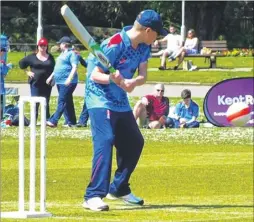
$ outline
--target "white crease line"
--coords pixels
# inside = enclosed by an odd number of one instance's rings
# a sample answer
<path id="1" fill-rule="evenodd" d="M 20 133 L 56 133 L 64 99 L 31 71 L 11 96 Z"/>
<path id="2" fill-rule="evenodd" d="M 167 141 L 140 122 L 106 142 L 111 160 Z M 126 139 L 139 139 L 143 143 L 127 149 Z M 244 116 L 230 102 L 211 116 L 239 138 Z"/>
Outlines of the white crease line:
<path id="1" fill-rule="evenodd" d="M 166 208 L 161 205 L 163 207 L 159 209 L 158 204 L 156 208 L 149 208 L 153 206 L 147 205 L 143 207 L 134 206 L 128 205 L 130 206 L 125 206 L 119 203 L 115 203 L 109 202 L 110 210 L 129 210 L 142 211 L 146 210 L 151 211 L 161 211 L 178 212 L 197 213 L 209 213 L 225 215 L 225 214 L 236 215 L 241 215 L 249 217 L 249 216 L 253 216 L 253 212 L 237 212 L 234 210 L 233 212 L 227 211 L 215 211 L 220 209 L 222 208 L 215 208 L 211 206 L 211 209 L 207 210 L 206 208 L 205 210 L 201 208 L 200 209 L 196 209 L 190 210 L 185 207 L 168 207 Z M 78 204 L 59 203 L 55 202 L 48 202 L 46 207 L 65 207 L 82 208 L 82 203 Z M 13 206 L 17 206 L 17 203 L 13 202 L 9 201 L 11 202 L 1 202 L 2 207 L 2 209 L 4 204 L 12 205 Z M 209 206 L 205 207 L 209 209 Z M 39 203 L 35 205 L 39 205 Z M 238 208 L 237 206 L 234 208 Z M 240 206 L 239 206 L 239 207 L 243 208 Z"/>
<path id="2" fill-rule="evenodd" d="M 69 217 L 59 216 L 54 216 L 54 214 L 52 218 L 54 219 L 54 218 L 58 219 L 67 220 L 82 220 L 85 218 L 81 217 L 72 217 L 74 216 Z"/>

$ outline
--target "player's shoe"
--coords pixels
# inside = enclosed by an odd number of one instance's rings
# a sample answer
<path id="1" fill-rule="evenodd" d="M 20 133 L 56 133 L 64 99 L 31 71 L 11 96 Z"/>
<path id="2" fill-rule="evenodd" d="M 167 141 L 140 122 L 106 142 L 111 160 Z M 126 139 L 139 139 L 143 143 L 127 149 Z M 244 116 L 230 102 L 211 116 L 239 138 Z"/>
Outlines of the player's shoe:
<path id="1" fill-rule="evenodd" d="M 100 197 L 95 197 L 84 201 L 82 205 L 84 208 L 89 209 L 95 211 L 107 211 L 109 210 L 109 206 L 105 203 L 103 201 Z"/>
<path id="2" fill-rule="evenodd" d="M 138 205 L 142 206 L 144 204 L 144 200 L 140 198 L 135 196 L 135 195 L 131 193 L 127 195 L 121 196 L 119 196 L 119 197 L 112 194 L 108 193 L 106 197 L 107 199 L 114 200 L 120 199 L 124 201 L 125 203 L 129 204 Z"/>

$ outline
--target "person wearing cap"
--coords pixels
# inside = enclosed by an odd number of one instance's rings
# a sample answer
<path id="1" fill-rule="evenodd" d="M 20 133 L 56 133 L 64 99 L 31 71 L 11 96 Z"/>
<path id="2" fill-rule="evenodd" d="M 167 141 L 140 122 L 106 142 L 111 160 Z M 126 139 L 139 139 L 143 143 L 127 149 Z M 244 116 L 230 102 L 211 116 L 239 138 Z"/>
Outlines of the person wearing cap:
<path id="1" fill-rule="evenodd" d="M 96 211 L 104 211 L 109 210 L 109 206 L 102 200 L 105 196 L 109 199 L 118 199 L 123 201 L 128 204 L 140 205 L 144 205 L 144 200 L 134 195 L 131 190 L 129 180 L 139 160 L 144 144 L 144 140 L 135 119 L 127 97 L 127 92 L 132 92 L 136 87 L 145 84 L 147 73 L 147 63 L 150 56 L 151 44 L 156 40 L 158 35 L 165 35 L 166 31 L 164 30 L 162 21 L 158 13 L 153 10 L 145 10 L 138 15 L 133 26 L 124 27 L 122 31 L 103 41 L 100 46 L 114 69 L 116 73 L 110 73 L 108 68 L 103 65 L 91 53 L 88 58 L 86 93 L 86 102 L 91 122 L 91 127 L 93 143 L 93 157 L 91 178 L 85 193 L 83 207 Z M 110 183 L 112 160 L 112 153 L 113 144 L 116 148 L 117 169 L 111 185 Z M 133 78 L 137 69 L 138 71 L 137 77 Z"/>
<path id="2" fill-rule="evenodd" d="M 52 127 L 56 127 L 60 118 L 64 112 L 65 114 L 65 120 L 67 126 L 72 126 L 76 125 L 76 117 L 74 105 L 73 100 L 73 93 L 76 87 L 78 82 L 78 78 L 77 69 L 79 61 L 79 57 L 77 53 L 75 53 L 71 47 L 71 40 L 68 36 L 64 36 L 56 43 L 60 45 L 59 47 L 61 52 L 56 61 L 56 64 L 53 72 L 47 80 L 48 85 L 54 77 L 54 79 L 59 93 L 58 100 L 58 104 L 55 112 L 50 118 L 47 122 L 47 126 Z"/>
<path id="3" fill-rule="evenodd" d="M 12 64 L 10 63 L 6 64 L 7 60 L 8 44 L 8 39 L 6 35 L 2 35 L 1 33 L 0 40 L 1 51 L 0 54 L 0 67 L 1 71 L 0 76 L 0 96 L 1 106 L 0 104 L 1 121 L 3 118 L 3 116 L 5 104 L 5 96 L 6 92 L 5 87 L 5 83 L 4 79 L 6 76 L 8 72 L 12 67 Z"/>
<path id="4" fill-rule="evenodd" d="M 175 108 L 174 115 L 173 117 L 168 117 L 166 121 L 166 126 L 170 128 L 197 128 L 199 127 L 199 123 L 197 119 L 199 115 L 199 107 L 191 98 L 191 91 L 188 89 L 186 89 L 181 92 L 181 95 L 182 101 L 177 104 Z"/>
<path id="5" fill-rule="evenodd" d="M 166 117 L 168 116 L 169 110 L 169 99 L 163 95 L 165 90 L 164 84 L 156 84 L 154 88 L 154 93 L 150 95 L 147 95 L 143 97 L 138 101 L 134 107 L 133 111 L 135 119 L 138 120 L 139 118 L 139 126 L 142 127 L 153 129 L 159 129 L 164 127 L 165 125 Z"/>
<path id="6" fill-rule="evenodd" d="M 51 74 L 54 68 L 55 64 L 55 60 L 53 56 L 48 52 L 48 40 L 44 37 L 42 37 L 38 42 L 36 52 L 29 55 L 25 57 L 19 61 L 19 66 L 20 68 L 25 70 L 26 74 L 28 77 L 28 83 L 30 84 L 30 88 L 31 96 L 37 96 L 46 98 L 46 118 L 48 119 L 50 116 L 50 110 L 49 105 L 52 86 L 47 84 L 46 81 L 47 79 Z M 38 117 L 38 113 L 39 103 L 37 103 L 36 106 L 36 120 Z"/>

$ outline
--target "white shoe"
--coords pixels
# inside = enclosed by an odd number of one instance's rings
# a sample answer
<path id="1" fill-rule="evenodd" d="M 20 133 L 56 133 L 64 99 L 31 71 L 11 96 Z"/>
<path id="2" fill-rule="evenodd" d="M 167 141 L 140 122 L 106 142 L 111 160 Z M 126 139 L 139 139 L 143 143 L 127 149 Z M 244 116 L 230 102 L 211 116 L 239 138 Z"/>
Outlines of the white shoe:
<path id="1" fill-rule="evenodd" d="M 108 193 L 106 197 L 107 199 L 111 200 L 115 200 L 120 199 L 112 194 Z"/>
<path id="2" fill-rule="evenodd" d="M 109 206 L 105 203 L 103 201 L 100 197 L 95 197 L 84 201 L 82 205 L 85 208 L 95 211 L 107 211 L 109 210 Z"/>

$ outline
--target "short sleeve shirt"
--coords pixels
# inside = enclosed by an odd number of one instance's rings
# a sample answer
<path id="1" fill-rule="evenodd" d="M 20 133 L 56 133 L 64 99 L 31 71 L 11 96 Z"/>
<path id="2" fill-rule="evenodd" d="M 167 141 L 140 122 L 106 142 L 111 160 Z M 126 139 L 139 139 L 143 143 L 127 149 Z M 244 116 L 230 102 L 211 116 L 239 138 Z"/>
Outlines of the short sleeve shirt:
<path id="1" fill-rule="evenodd" d="M 187 120 L 191 120 L 193 116 L 197 118 L 199 115 L 199 107 L 196 103 L 191 100 L 190 106 L 187 108 L 183 102 L 178 103 L 176 106 L 175 112 L 177 116 L 180 116 L 180 118 L 185 118 Z"/>
<path id="2" fill-rule="evenodd" d="M 28 82 L 33 85 L 38 87 L 39 86 L 45 86 L 47 78 L 51 75 L 54 69 L 55 63 L 54 57 L 50 54 L 48 55 L 48 59 L 44 61 L 39 60 L 36 55 L 36 53 L 34 53 L 25 57 L 19 61 L 19 65 L 21 69 L 25 69 L 28 67 L 30 67 L 31 71 L 34 73 L 34 77 L 32 78 L 29 77 Z"/>
<path id="3" fill-rule="evenodd" d="M 64 84 L 66 80 L 69 76 L 72 69 L 72 64 L 78 65 L 79 61 L 79 55 L 75 53 L 72 49 L 68 49 L 68 50 L 63 52 L 58 56 L 54 70 L 54 77 L 56 84 Z M 71 83 L 77 83 L 78 81 L 78 77 L 77 72 L 76 72 L 73 79 L 72 79 Z"/>
<path id="4" fill-rule="evenodd" d="M 176 34 L 168 34 L 167 37 L 167 50 L 171 50 L 174 51 L 178 49 L 182 46 L 182 40 L 180 35 Z"/>
<path id="5" fill-rule="evenodd" d="M 131 79 L 134 75 L 136 71 L 140 64 L 146 62 L 150 56 L 150 46 L 143 43 L 138 45 L 136 49 L 132 48 L 131 41 L 126 32 L 131 26 L 123 28 L 121 32 L 116 34 L 108 39 L 104 40 L 101 44 L 101 48 L 109 60 L 114 69 L 119 70 L 122 76 L 126 79 Z M 100 67 L 105 73 L 109 73 L 108 69 L 101 64 L 96 58 L 96 57 L 90 54 L 87 60 L 88 65 L 87 68 L 86 100 L 86 102 L 88 109 L 97 108 L 106 108 L 113 111 L 122 112 L 130 111 L 131 109 L 127 96 L 127 93 L 122 89 L 113 83 L 107 84 L 101 84 L 94 82 L 91 78 L 91 74 L 96 66 Z"/>
<path id="6" fill-rule="evenodd" d="M 153 95 L 148 95 L 146 96 L 145 96 L 148 100 L 149 103 L 148 103 L 147 107 L 146 107 L 149 120 L 152 121 L 159 120 L 161 116 L 165 115 L 166 116 L 168 115 L 169 111 L 169 99 L 166 97 L 162 97 L 162 99 L 160 100 Z"/>

